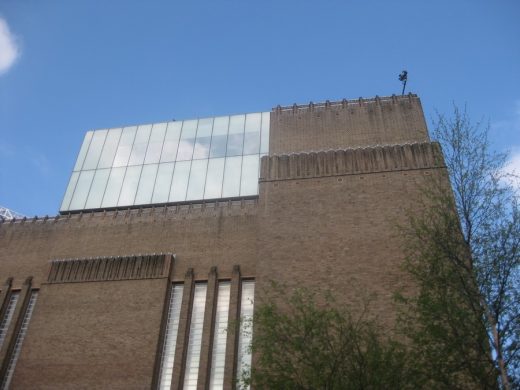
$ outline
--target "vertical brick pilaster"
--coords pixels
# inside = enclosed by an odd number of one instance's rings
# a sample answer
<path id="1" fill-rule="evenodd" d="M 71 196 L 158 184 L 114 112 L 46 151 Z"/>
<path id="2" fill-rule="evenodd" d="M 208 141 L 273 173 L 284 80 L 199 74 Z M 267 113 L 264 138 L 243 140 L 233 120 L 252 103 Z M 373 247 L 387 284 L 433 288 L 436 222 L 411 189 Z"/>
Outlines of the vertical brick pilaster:
<path id="1" fill-rule="evenodd" d="M 0 320 L 3 318 L 8 305 L 10 299 L 12 282 L 13 278 L 9 277 L 6 281 L 2 287 L 2 290 L 0 294 Z"/>
<path id="2" fill-rule="evenodd" d="M 9 359 L 13 352 L 16 340 L 16 336 L 22 325 L 24 315 L 31 296 L 32 284 L 32 277 L 28 277 L 25 281 L 20 292 L 20 294 L 13 316 L 11 323 L 8 330 L 2 347 L 0 351 L 0 378 L 4 378 L 9 364 Z"/>
<path id="3" fill-rule="evenodd" d="M 183 294 L 179 322 L 178 335 L 176 345 L 172 381 L 172 390 L 181 390 L 183 387 L 185 363 L 187 350 L 191 315 L 191 311 L 194 289 L 194 275 L 193 268 L 189 268 L 185 276 Z"/>
<path id="4" fill-rule="evenodd" d="M 236 386 L 236 365 L 238 341 L 239 318 L 240 300 L 240 267 L 236 264 L 233 268 L 230 290 L 230 303 L 228 321 L 228 329 L 226 345 L 224 381 L 224 389 L 234 389 Z"/>
<path id="5" fill-rule="evenodd" d="M 211 366 L 211 362 L 213 339 L 214 331 L 215 313 L 218 290 L 218 282 L 217 267 L 212 267 L 208 276 L 208 281 L 206 298 L 202 340 L 201 353 L 197 386 L 197 390 L 204 390 L 209 388 L 209 378 Z"/>

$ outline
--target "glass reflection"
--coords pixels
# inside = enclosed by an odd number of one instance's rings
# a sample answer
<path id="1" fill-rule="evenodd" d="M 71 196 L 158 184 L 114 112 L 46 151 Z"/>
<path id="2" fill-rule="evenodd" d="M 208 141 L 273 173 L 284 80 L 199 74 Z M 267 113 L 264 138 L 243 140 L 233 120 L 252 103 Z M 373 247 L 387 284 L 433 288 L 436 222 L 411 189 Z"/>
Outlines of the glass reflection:
<path id="1" fill-rule="evenodd" d="M 225 158 L 216 158 L 211 160 L 210 158 L 207 171 L 207 177 L 205 187 L 204 199 L 215 199 L 221 197 L 222 189 L 222 184 L 224 172 L 224 168 Z"/>
<path id="2" fill-rule="evenodd" d="M 214 119 L 213 130 L 211 143 L 210 154 L 210 158 L 219 157 L 225 157 L 226 153 L 227 143 L 227 138 L 229 123 L 229 117 L 218 117 Z"/>
<path id="3" fill-rule="evenodd" d="M 187 347 L 184 383 L 183 389 L 187 390 L 196 389 L 197 385 L 200 359 L 202 343 L 202 336 L 204 320 L 206 297 L 207 287 L 207 283 L 197 283 L 194 289 L 193 302 L 190 325 L 188 347 Z"/>
<path id="4" fill-rule="evenodd" d="M 204 187 L 206 179 L 206 173 L 208 162 L 208 160 L 193 160 L 191 167 L 189 182 L 187 194 L 187 200 L 203 199 L 204 191 Z"/>
<path id="5" fill-rule="evenodd" d="M 168 313 L 162 357 L 162 362 L 160 376 L 160 383 L 159 388 L 162 390 L 170 389 L 171 387 L 173 368 L 179 323 L 183 291 L 183 284 L 175 284 L 171 291 L 169 311 Z"/>
<path id="6" fill-rule="evenodd" d="M 119 144 L 117 149 L 116 154 L 113 165 L 115 167 L 119 167 L 126 166 L 128 162 L 132 148 L 133 143 L 136 133 L 138 127 L 127 127 L 123 129 Z"/>
<path id="7" fill-rule="evenodd" d="M 145 164 L 156 163 L 160 161 L 161 154 L 166 132 L 167 123 L 159 123 L 153 125 L 148 146 L 144 162 Z"/>
<path id="8" fill-rule="evenodd" d="M 133 205 L 134 203 L 136 193 L 142 168 L 142 166 L 133 166 L 127 168 L 121 191 L 118 202 L 118 206 L 126 206 Z"/>
<path id="9" fill-rule="evenodd" d="M 91 209 L 100 208 L 103 197 L 109 176 L 110 172 L 110 169 L 100 169 L 96 171 L 88 197 L 85 207 L 87 209 Z"/>
<path id="10" fill-rule="evenodd" d="M 171 162 L 175 161 L 177 153 L 182 126 L 182 122 L 169 122 L 168 125 L 161 155 L 161 162 Z"/>
<path id="11" fill-rule="evenodd" d="M 243 148 L 244 132 L 245 115 L 236 115 L 230 117 L 230 122 L 229 129 L 226 156 L 233 156 L 242 155 Z"/>
<path id="12" fill-rule="evenodd" d="M 112 166 L 115 155 L 119 141 L 121 135 L 122 129 L 112 129 L 108 131 L 108 132 L 98 165 L 98 169 L 101 168 L 109 168 Z"/>
<path id="13" fill-rule="evenodd" d="M 85 170 L 96 169 L 101 153 L 105 140 L 107 134 L 107 130 L 99 130 L 94 132 L 82 169 Z"/>
<path id="14" fill-rule="evenodd" d="M 178 149 L 176 161 L 183 161 L 192 159 L 195 140 L 197 127 L 197 120 L 183 121 L 181 136 Z"/>
<path id="15" fill-rule="evenodd" d="M 224 381 L 225 358 L 229 310 L 230 298 L 230 282 L 219 282 L 218 287 L 217 305 L 216 308 L 213 341 L 213 346 L 211 368 L 209 389 L 222 389 Z"/>
<path id="16" fill-rule="evenodd" d="M 153 164 L 149 165 L 145 165 L 143 168 L 136 196 L 135 203 L 136 205 L 143 204 L 149 204 L 151 201 L 157 172 L 158 168 L 158 164 Z"/>
<path id="17" fill-rule="evenodd" d="M 86 155 L 93 135 L 93 131 L 88 131 L 86 134 L 81 147 L 73 171 L 77 171 L 81 170 L 83 165 L 84 161 Z"/>
<path id="18" fill-rule="evenodd" d="M 240 195 L 243 196 L 256 195 L 258 192 L 259 163 L 259 157 L 260 156 L 256 155 L 243 156 L 241 178 L 240 191 Z"/>
<path id="19" fill-rule="evenodd" d="M 70 202 L 75 189 L 80 172 L 73 172 L 69 181 L 64 198 L 62 203 L 61 210 L 69 210 L 70 208 Z"/>
<path id="20" fill-rule="evenodd" d="M 150 125 L 142 125 L 138 127 L 133 146 L 128 165 L 142 165 L 143 163 L 149 140 L 152 126 Z"/>
<path id="21" fill-rule="evenodd" d="M 193 156 L 193 159 L 201 159 L 208 158 L 210 149 L 212 129 L 213 125 L 213 118 L 208 118 L 204 119 L 200 119 L 198 122 L 198 127 Z"/>
<path id="22" fill-rule="evenodd" d="M 169 201 L 172 202 L 178 201 L 182 201 L 186 200 L 186 196 L 189 178 L 191 161 L 184 161 L 182 162 L 177 162 L 175 168 L 170 194 Z"/>
<path id="23" fill-rule="evenodd" d="M 253 195 L 258 193 L 258 179 L 259 157 L 268 153 L 270 112 L 182 121 L 87 132 L 74 168 L 76 173 L 71 176 L 62 204 L 62 212 L 74 207 L 97 208 L 184 201 L 191 201 Z M 92 175 L 92 189 L 84 189 L 87 175 Z M 81 184 L 75 196 L 75 189 L 82 173 L 89 171 L 93 172 L 82 176 Z M 126 166 L 134 167 L 127 171 Z"/>
<path id="24" fill-rule="evenodd" d="M 102 207 L 116 207 L 118 199 L 125 173 L 126 167 L 120 167 L 118 168 L 112 168 L 109 178 L 104 196 L 103 195 Z"/>
<path id="25" fill-rule="evenodd" d="M 84 208 L 85 204 L 90 188 L 94 175 L 95 171 L 91 170 L 92 171 L 82 171 L 79 176 L 72 200 L 70 204 L 70 209 L 75 210 L 79 210 Z"/>
<path id="26" fill-rule="evenodd" d="M 240 192 L 240 188 L 241 166 L 242 159 L 241 155 L 236 157 L 226 157 L 224 176 L 223 184 L 222 197 L 234 197 L 239 196 Z"/>
<path id="27" fill-rule="evenodd" d="M 260 151 L 260 140 L 261 118 L 261 113 L 256 113 L 254 114 L 247 114 L 246 119 L 244 141 L 244 148 L 243 155 L 252 154 L 258 154 Z"/>
<path id="28" fill-rule="evenodd" d="M 152 199 L 152 203 L 164 203 L 168 202 L 169 195 L 173 172 L 175 163 L 164 163 L 159 165 L 158 171 L 153 194 Z"/>

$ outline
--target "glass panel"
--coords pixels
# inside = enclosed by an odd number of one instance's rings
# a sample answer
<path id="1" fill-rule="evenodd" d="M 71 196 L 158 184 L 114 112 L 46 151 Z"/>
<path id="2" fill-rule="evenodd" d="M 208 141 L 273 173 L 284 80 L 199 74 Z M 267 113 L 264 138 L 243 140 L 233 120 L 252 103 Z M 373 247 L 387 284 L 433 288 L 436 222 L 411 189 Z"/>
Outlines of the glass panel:
<path id="1" fill-rule="evenodd" d="M 61 206 L 61 210 L 69 210 L 70 201 L 71 201 L 79 176 L 80 172 L 73 172 L 69 181 L 65 195 Z"/>
<path id="2" fill-rule="evenodd" d="M 175 161 L 182 127 L 182 122 L 169 122 L 168 125 L 163 147 L 161 155 L 161 162 L 171 162 Z"/>
<path id="3" fill-rule="evenodd" d="M 150 204 L 152 199 L 152 195 L 154 187 L 157 172 L 158 168 L 158 164 L 153 164 L 149 165 L 144 165 L 141 176 L 135 201 L 135 205 L 142 204 Z"/>
<path id="4" fill-rule="evenodd" d="M 85 207 L 87 209 L 100 208 L 110 173 L 110 169 L 100 169 L 95 172 L 94 178 L 92 184 Z"/>
<path id="5" fill-rule="evenodd" d="M 117 128 L 119 129 L 113 129 L 109 130 L 105 142 L 98 165 L 98 168 L 108 168 L 112 167 L 112 166 L 117 148 L 121 135 L 123 129 Z"/>
<path id="6" fill-rule="evenodd" d="M 206 172 L 208 164 L 208 160 L 193 160 L 191 167 L 190 176 L 186 200 L 194 200 L 203 199 L 205 180 L 206 182 Z"/>
<path id="7" fill-rule="evenodd" d="M 142 168 L 142 166 L 133 166 L 127 168 L 121 191 L 118 202 L 118 206 L 126 206 L 133 205 L 137 189 Z"/>
<path id="8" fill-rule="evenodd" d="M 261 113 L 254 113 L 252 114 L 247 114 L 246 117 L 245 127 L 244 150 L 243 155 L 252 154 L 258 154 L 260 150 L 260 141 L 261 119 Z"/>
<path id="9" fill-rule="evenodd" d="M 93 131 L 88 131 L 85 136 L 77 158 L 75 166 L 73 170 L 77 171 L 81 170 L 86 155 L 93 135 Z"/>
<path id="10" fill-rule="evenodd" d="M 128 165 L 142 165 L 144 161 L 152 126 L 150 125 L 142 125 L 138 127 L 133 146 Z"/>
<path id="11" fill-rule="evenodd" d="M 154 191 L 152 199 L 152 203 L 164 203 L 168 202 L 170 189 L 171 185 L 174 168 L 175 163 L 165 163 L 159 165 L 157 176 L 155 183 Z"/>
<path id="12" fill-rule="evenodd" d="M 74 169 L 79 169 L 71 177 L 60 211 L 75 209 L 126 206 L 136 204 L 146 204 L 256 195 L 258 191 L 258 156 L 268 152 L 270 112 L 174 122 L 87 132 Z M 136 178 L 138 168 L 128 172 L 125 180 L 126 170 L 114 170 L 114 168 L 143 165 L 151 167 L 141 169 L 141 174 Z M 93 175 L 92 194 L 85 187 L 89 175 Z M 158 161 L 166 163 L 182 162 L 182 164 L 158 165 Z M 81 177 L 82 181 L 81 188 L 75 190 Z M 113 166 L 113 173 L 105 170 Z M 104 170 L 98 173 L 94 172 L 95 168 Z M 80 173 L 93 170 L 87 174 Z"/>
<path id="13" fill-rule="evenodd" d="M 105 193 L 103 199 L 102 203 L 102 207 L 116 207 L 118 199 L 125 173 L 126 167 L 121 167 L 119 168 L 114 168 L 111 170 Z"/>
<path id="14" fill-rule="evenodd" d="M 188 346 L 186 358 L 186 364 L 184 381 L 184 385 L 183 389 L 188 390 L 197 388 L 198 375 L 200 358 L 202 341 L 202 336 L 204 317 L 206 299 L 207 283 L 197 283 L 195 286 L 190 327 Z"/>
<path id="15" fill-rule="evenodd" d="M 269 153 L 269 141 L 270 119 L 270 112 L 263 112 L 262 115 L 261 136 L 261 153 L 265 154 Z"/>
<path id="16" fill-rule="evenodd" d="M 169 200 L 171 202 L 182 201 L 186 200 L 186 194 L 188 185 L 190 170 L 191 161 L 184 161 L 182 162 L 177 162 L 175 166 L 175 171 L 173 177 Z"/>
<path id="17" fill-rule="evenodd" d="M 229 123 L 229 117 L 220 117 L 214 118 L 213 130 L 211 144 L 210 154 L 210 158 L 217 157 L 225 157 L 226 153 L 227 142 L 227 138 Z"/>
<path id="18" fill-rule="evenodd" d="M 127 166 L 129 158 L 131 152 L 134 139 L 136 134 L 137 127 L 127 127 L 123 129 L 119 144 L 117 149 L 116 154 L 113 165 L 114 167 L 118 167 Z"/>
<path id="19" fill-rule="evenodd" d="M 162 355 L 162 360 L 159 389 L 171 389 L 172 375 L 175 353 L 178 331 L 181 307 L 182 302 L 183 288 L 183 284 L 175 284 L 171 290 L 169 310 L 166 328 L 164 345 Z"/>
<path id="20" fill-rule="evenodd" d="M 224 174 L 224 180 L 223 184 L 222 197 L 232 197 L 239 196 L 240 192 L 240 188 L 241 166 L 242 159 L 241 155 L 236 157 L 228 157 L 226 158 Z"/>
<path id="21" fill-rule="evenodd" d="M 85 204 L 95 172 L 94 169 L 90 171 L 81 171 L 72 200 L 70 206 L 70 210 L 77 210 L 84 209 Z"/>
<path id="22" fill-rule="evenodd" d="M 101 130 L 99 131 L 95 131 L 92 138 L 82 169 L 85 170 L 96 169 L 103 147 L 107 133 L 107 130 Z"/>
<path id="23" fill-rule="evenodd" d="M 229 133 L 228 137 L 227 148 L 226 156 L 233 156 L 242 155 L 243 147 L 244 129 L 245 119 L 245 115 L 235 115 L 230 117 Z"/>
<path id="24" fill-rule="evenodd" d="M 218 288 L 217 304 L 216 308 L 213 343 L 212 360 L 210 376 L 210 389 L 223 389 L 224 377 L 225 358 L 227 335 L 228 320 L 230 299 L 230 282 L 220 282 Z"/>
<path id="25" fill-rule="evenodd" d="M 259 155 L 250 155 L 243 157 L 242 170 L 241 175 L 240 194 L 241 196 L 256 195 L 258 194 L 259 162 Z"/>
<path id="26" fill-rule="evenodd" d="M 157 123 L 159 124 L 154 124 L 152 129 L 145 160 L 144 161 L 145 164 L 153 163 L 157 163 L 160 161 L 161 153 L 164 141 L 167 125 L 167 123 Z"/>
<path id="27" fill-rule="evenodd" d="M 211 137 L 213 122 L 213 118 L 209 118 L 205 119 L 199 119 L 196 140 L 194 150 L 193 159 L 204 159 L 209 157 L 210 146 L 211 142 Z"/>
<path id="28" fill-rule="evenodd" d="M 240 326 L 237 365 L 237 377 L 241 377 L 245 373 L 249 372 L 251 365 L 251 355 L 250 346 L 252 339 L 252 334 L 253 328 L 252 326 L 254 302 L 253 303 L 255 282 L 253 281 L 244 281 L 242 284 L 241 300 L 240 315 Z M 248 389 L 249 386 L 246 387 L 242 386 L 241 389 Z"/>
<path id="29" fill-rule="evenodd" d="M 14 373 L 15 368 L 22 346 L 22 344 L 26 334 L 35 304 L 39 292 L 32 290 L 30 297 L 29 302 L 25 311 L 22 322 L 21 327 L 16 337 L 14 348 L 6 370 L 5 375 L 0 386 L 0 388 L 4 389 L 8 389 Z"/>
<path id="30" fill-rule="evenodd" d="M 183 123 L 180 141 L 177 155 L 176 160 L 179 161 L 189 160 L 192 159 L 197 127 L 197 120 L 190 120 L 188 121 L 184 121 Z"/>
<path id="31" fill-rule="evenodd" d="M 206 183 L 205 188 L 204 199 L 215 199 L 221 197 L 225 158 L 217 158 L 209 160 L 207 175 Z"/>

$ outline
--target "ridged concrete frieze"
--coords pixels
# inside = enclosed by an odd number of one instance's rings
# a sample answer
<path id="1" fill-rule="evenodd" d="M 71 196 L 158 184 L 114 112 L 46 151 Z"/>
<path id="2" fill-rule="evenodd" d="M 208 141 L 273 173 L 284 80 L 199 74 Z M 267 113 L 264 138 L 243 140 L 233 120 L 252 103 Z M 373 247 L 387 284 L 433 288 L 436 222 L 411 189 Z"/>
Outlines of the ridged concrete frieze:
<path id="1" fill-rule="evenodd" d="M 122 257 L 115 257 L 82 259 L 56 260 L 51 262 L 51 266 L 47 281 L 50 283 L 64 283 L 77 282 L 100 281 L 126 280 L 133 279 L 145 279 L 167 277 L 168 268 L 166 257 L 170 255 L 158 254 L 144 255 Z"/>
<path id="2" fill-rule="evenodd" d="M 354 174 L 420 169 L 443 167 L 444 165 L 440 145 L 435 142 L 350 149 L 283 155 L 266 156 L 262 158 L 260 181 L 266 181 L 334 176 Z"/>

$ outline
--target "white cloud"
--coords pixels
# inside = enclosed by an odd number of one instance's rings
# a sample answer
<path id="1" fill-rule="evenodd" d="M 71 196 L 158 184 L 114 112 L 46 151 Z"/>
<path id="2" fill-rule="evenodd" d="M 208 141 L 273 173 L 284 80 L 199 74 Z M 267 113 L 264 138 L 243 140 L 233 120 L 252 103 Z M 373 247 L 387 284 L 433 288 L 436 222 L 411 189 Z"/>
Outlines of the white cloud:
<path id="1" fill-rule="evenodd" d="M 506 177 L 510 182 L 516 189 L 516 190 L 520 191 L 520 149 L 515 149 L 510 155 L 510 156 L 504 167 L 504 173 L 509 176 Z"/>
<path id="2" fill-rule="evenodd" d="M 17 42 L 16 37 L 10 32 L 9 27 L 4 19 L 0 17 L 0 75 L 6 72 L 13 66 L 20 54 L 20 51 Z"/>
<path id="3" fill-rule="evenodd" d="M 513 109 L 512 109 L 508 119 L 503 120 L 493 123 L 491 127 L 495 137 L 499 138 L 506 146 L 509 156 L 503 168 L 502 172 L 505 176 L 504 179 L 510 183 L 518 192 L 520 195 L 520 147 L 518 135 L 520 134 L 520 100 L 513 101 Z"/>

